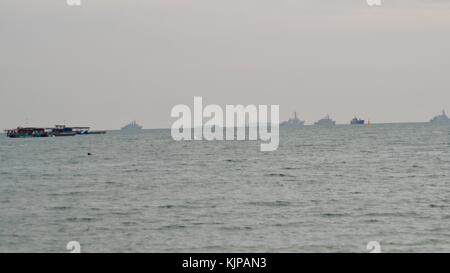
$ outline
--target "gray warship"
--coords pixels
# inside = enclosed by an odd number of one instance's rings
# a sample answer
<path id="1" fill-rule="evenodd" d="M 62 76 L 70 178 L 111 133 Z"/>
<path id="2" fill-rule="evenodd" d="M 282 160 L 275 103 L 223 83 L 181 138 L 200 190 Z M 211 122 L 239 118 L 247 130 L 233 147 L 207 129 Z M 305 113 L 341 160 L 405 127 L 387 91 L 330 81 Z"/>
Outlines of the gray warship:
<path id="1" fill-rule="evenodd" d="M 285 121 L 280 124 L 280 127 L 285 128 L 296 128 L 303 127 L 305 122 L 301 120 L 297 117 L 297 112 L 294 112 L 294 117 L 289 119 L 290 120 Z"/>
<path id="2" fill-rule="evenodd" d="M 123 131 L 138 131 L 142 130 L 142 126 L 139 125 L 135 122 L 137 121 L 133 121 L 120 129 Z"/>
<path id="3" fill-rule="evenodd" d="M 321 119 L 314 124 L 314 125 L 319 126 L 332 126 L 336 125 L 336 122 L 335 121 L 331 119 L 329 115 L 327 115 L 327 116 Z"/>
<path id="4" fill-rule="evenodd" d="M 450 119 L 446 114 L 445 110 L 443 110 L 441 115 L 435 116 L 430 122 L 434 124 L 448 124 L 450 123 Z"/>

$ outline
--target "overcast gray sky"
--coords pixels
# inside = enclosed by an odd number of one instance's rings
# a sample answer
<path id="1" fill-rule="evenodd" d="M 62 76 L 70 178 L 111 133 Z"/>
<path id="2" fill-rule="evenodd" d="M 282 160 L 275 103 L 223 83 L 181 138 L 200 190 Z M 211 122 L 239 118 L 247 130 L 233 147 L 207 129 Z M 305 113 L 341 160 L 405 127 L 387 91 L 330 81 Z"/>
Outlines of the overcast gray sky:
<path id="1" fill-rule="evenodd" d="M 377 122 L 426 121 L 445 108 L 450 110 L 450 0 L 384 0 L 381 8 L 370 8 L 364 0 L 82 0 L 82 7 L 69 7 L 64 0 L 0 0 L 0 128 L 28 125 L 48 126 L 64 122 L 70 125 L 87 125 L 102 129 L 115 129 L 134 119 L 147 128 L 171 127 L 170 109 L 176 104 L 193 104 L 193 96 L 203 96 L 205 104 L 280 104 L 281 119 L 286 119 L 295 109 L 309 124 L 328 113 L 339 122 L 346 123 L 355 115 Z"/>

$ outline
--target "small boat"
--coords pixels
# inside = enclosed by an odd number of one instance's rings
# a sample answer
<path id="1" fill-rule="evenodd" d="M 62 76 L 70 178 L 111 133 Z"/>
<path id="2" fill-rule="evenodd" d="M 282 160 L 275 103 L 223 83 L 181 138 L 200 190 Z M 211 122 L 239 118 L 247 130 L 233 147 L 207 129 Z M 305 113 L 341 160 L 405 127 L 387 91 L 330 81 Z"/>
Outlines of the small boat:
<path id="1" fill-rule="evenodd" d="M 365 120 L 359 119 L 356 117 L 355 117 L 351 120 L 350 124 L 353 125 L 363 125 L 365 124 Z"/>
<path id="2" fill-rule="evenodd" d="M 317 126 L 332 126 L 336 125 L 336 122 L 335 121 L 331 119 L 329 115 L 327 115 L 327 116 L 321 119 L 314 124 Z"/>
<path id="3" fill-rule="evenodd" d="M 123 131 L 138 131 L 142 130 L 142 126 L 139 125 L 135 122 L 137 121 L 133 121 L 120 129 Z"/>
<path id="4" fill-rule="evenodd" d="M 51 135 L 56 137 L 73 136 L 81 134 L 85 134 L 85 133 L 89 132 L 90 127 L 67 127 L 64 125 L 56 125 L 54 126 L 56 127 L 52 128 Z"/>
<path id="5" fill-rule="evenodd" d="M 301 120 L 297 117 L 297 112 L 294 112 L 294 117 L 289 119 L 288 121 L 285 121 L 280 124 L 280 127 L 285 128 L 296 128 L 303 127 L 305 122 Z"/>

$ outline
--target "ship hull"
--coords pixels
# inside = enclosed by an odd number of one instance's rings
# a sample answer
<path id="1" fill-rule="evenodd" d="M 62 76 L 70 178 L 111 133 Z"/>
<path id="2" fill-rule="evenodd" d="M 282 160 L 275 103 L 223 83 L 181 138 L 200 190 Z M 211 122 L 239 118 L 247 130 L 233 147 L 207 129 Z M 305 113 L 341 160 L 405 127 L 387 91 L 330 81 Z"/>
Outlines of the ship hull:
<path id="1" fill-rule="evenodd" d="M 47 135 L 32 136 L 30 135 L 7 135 L 7 137 L 12 138 L 41 138 L 50 137 Z"/>
<path id="2" fill-rule="evenodd" d="M 74 136 L 78 134 L 75 132 L 66 132 L 64 133 L 53 133 L 52 135 L 56 137 L 61 137 Z"/>
<path id="3" fill-rule="evenodd" d="M 363 121 L 353 121 L 352 120 L 351 125 L 364 125 L 365 123 L 365 121 L 361 120 Z"/>

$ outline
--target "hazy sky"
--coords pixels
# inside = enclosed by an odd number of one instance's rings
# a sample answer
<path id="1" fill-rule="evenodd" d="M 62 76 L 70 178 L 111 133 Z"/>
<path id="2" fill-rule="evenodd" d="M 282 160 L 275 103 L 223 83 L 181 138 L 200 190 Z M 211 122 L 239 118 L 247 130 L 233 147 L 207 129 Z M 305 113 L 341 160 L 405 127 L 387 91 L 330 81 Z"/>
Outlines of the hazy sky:
<path id="1" fill-rule="evenodd" d="M 0 0 L 0 129 L 25 125 L 48 126 L 64 122 L 70 125 L 86 125 L 101 129 L 115 129 L 134 119 L 147 128 L 169 127 L 174 120 L 169 115 L 174 104 L 193 104 L 193 96 L 203 96 L 205 104 L 280 104 L 281 119 L 286 119 L 295 109 L 309 124 L 328 113 L 339 122 L 348 122 L 355 115 L 377 122 L 426 121 L 445 108 L 450 112 L 450 0 L 383 0 L 383 7 L 369 7 L 364 0 L 82 0 L 82 7 L 69 7 L 64 0 Z"/>

